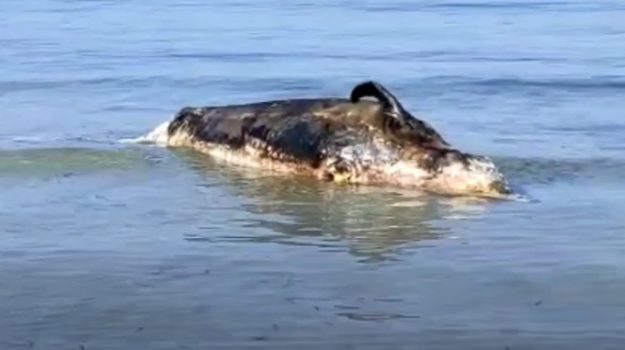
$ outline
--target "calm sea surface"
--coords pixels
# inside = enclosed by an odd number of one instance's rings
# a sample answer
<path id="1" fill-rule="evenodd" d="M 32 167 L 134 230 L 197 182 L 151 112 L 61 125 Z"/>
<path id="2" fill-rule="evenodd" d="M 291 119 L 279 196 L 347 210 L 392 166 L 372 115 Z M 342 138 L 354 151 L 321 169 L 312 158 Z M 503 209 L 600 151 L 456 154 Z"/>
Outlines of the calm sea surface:
<path id="1" fill-rule="evenodd" d="M 625 5 L 621 0 L 501 1 L 277 1 L 1 0 L 0 15 L 0 349 L 431 349 L 624 349 L 625 345 Z M 192 152 L 119 142 L 145 134 L 184 106 L 246 102 L 285 97 L 347 96 L 353 85 L 365 79 L 377 79 L 395 92 L 412 112 L 431 123 L 458 148 L 493 157 L 526 200 L 503 202 L 433 196 L 390 188 L 355 188 L 277 177 L 268 173 L 224 166 Z"/>

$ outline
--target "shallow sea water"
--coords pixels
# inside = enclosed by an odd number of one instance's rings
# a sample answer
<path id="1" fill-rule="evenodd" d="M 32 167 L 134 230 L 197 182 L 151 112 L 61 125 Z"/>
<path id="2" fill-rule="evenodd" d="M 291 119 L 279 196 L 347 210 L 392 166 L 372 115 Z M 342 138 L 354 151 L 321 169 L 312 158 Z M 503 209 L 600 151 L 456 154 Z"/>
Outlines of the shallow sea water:
<path id="1" fill-rule="evenodd" d="M 0 349 L 205 349 L 210 348 L 333 349 L 622 349 L 625 343 L 625 98 L 625 5 L 620 1 L 372 1 L 155 1 L 3 0 L 0 4 L 0 276 Z M 354 83 L 373 78 L 391 88 L 412 112 L 429 122 L 458 148 L 492 157 L 527 201 L 491 201 L 428 195 L 392 188 L 345 187 L 224 165 L 192 152 L 118 142 L 145 134 L 185 106 L 234 103 L 286 97 L 347 96 Z"/>

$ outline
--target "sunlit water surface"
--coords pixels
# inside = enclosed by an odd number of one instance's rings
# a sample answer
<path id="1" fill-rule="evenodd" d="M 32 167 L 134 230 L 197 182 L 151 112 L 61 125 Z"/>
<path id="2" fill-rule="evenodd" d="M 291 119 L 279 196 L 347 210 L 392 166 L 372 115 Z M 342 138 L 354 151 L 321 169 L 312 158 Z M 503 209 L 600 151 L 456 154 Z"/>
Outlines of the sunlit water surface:
<path id="1" fill-rule="evenodd" d="M 173 1 L 2 0 L 0 10 L 0 349 L 204 349 L 208 348 L 335 349 L 622 349 L 625 342 L 625 73 L 625 5 L 620 1 L 385 1 Z M 409 109 L 432 124 L 460 149 L 494 157 L 525 201 L 491 201 L 433 196 L 392 188 L 358 188 L 326 184 L 222 165 L 192 152 L 118 142 L 144 134 L 185 106 L 233 103 L 285 97 L 346 96 L 353 85 L 364 79 L 377 79 L 394 91 Z"/>

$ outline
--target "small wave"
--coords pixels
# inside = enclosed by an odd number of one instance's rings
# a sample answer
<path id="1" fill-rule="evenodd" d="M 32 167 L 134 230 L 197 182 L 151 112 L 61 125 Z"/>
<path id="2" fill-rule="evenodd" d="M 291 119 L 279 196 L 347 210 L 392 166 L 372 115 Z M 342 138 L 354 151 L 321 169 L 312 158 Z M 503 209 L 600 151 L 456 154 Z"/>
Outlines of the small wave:
<path id="1" fill-rule="evenodd" d="M 77 147 L 90 147 L 111 146 L 116 144 L 116 141 L 110 138 L 102 137 L 101 138 L 88 136 L 63 136 L 41 135 L 15 135 L 0 139 L 0 151 L 4 150 L 25 149 L 46 147 L 50 148 Z"/>
<path id="2" fill-rule="evenodd" d="M 562 181 L 571 182 L 583 181 L 622 182 L 622 174 L 625 173 L 625 160 L 609 158 L 569 159 L 554 159 L 503 157 L 499 158 L 493 157 L 496 163 L 509 180 L 522 185 L 547 185 Z"/>
<path id="3" fill-rule="evenodd" d="M 149 167 L 154 160 L 141 151 L 129 149 L 103 149 L 83 147 L 46 147 L 44 148 L 27 148 L 10 150 L 0 149 L 0 177 L 22 178 L 27 177 L 55 177 L 97 172 L 136 169 L 143 167 Z"/>
<path id="4" fill-rule="evenodd" d="M 200 78 L 174 78 L 163 76 L 146 76 L 142 77 L 124 76 L 118 76 L 116 77 L 99 77 L 76 79 L 33 80 L 24 81 L 22 80 L 8 80 L 0 81 L 0 93 L 7 94 L 23 91 L 45 91 L 59 89 L 81 89 L 85 88 L 112 89 L 131 86 L 135 88 L 141 88 L 155 86 L 190 86 L 194 87 L 206 85 L 206 79 Z"/>
<path id="5" fill-rule="evenodd" d="M 419 85 L 424 86 L 438 90 L 444 88 L 447 90 L 461 89 L 464 93 L 471 90 L 477 93 L 515 93 L 519 92 L 524 93 L 549 90 L 547 91 L 551 91 L 585 93 L 590 92 L 622 92 L 625 88 L 625 82 L 622 78 L 610 76 L 602 76 L 574 78 L 555 78 L 541 79 L 519 78 L 478 78 L 463 76 L 436 76 L 409 82 L 402 82 L 398 88 L 402 89 L 409 89 Z"/>
<path id="6" fill-rule="evenodd" d="M 458 1 L 450 2 L 436 2 L 402 2 L 393 4 L 383 5 L 379 4 L 373 5 L 366 4 L 362 5 L 356 5 L 355 7 L 364 11 L 387 12 L 421 11 L 430 9 L 435 11 L 444 10 L 511 10 L 516 12 L 521 11 L 552 10 L 560 10 L 573 9 L 578 10 L 580 6 L 585 4 L 574 4 L 564 1 L 505 1 L 501 2 L 483 1 L 474 1 L 462 2 Z M 590 7 L 586 4 L 585 8 Z"/>
<path id="7" fill-rule="evenodd" d="M 76 79 L 40 80 L 0 80 L 0 93 L 7 94 L 23 91 L 32 91 L 60 89 L 79 89 L 86 88 L 113 89 L 130 86 L 137 88 L 156 86 L 175 86 L 193 88 L 220 85 L 220 89 L 224 89 L 239 93 L 244 92 L 252 92 L 256 93 L 260 90 L 278 90 L 287 91 L 291 90 L 306 91 L 318 91 L 325 86 L 322 79 L 298 79 L 281 77 L 256 79 L 200 76 L 175 78 L 161 75 L 139 77 L 135 76 L 100 77 Z"/>
<path id="8" fill-rule="evenodd" d="M 16 136 L 9 138 L 9 142 L 20 144 L 40 144 L 51 141 L 49 140 L 51 139 L 41 136 L 36 136 L 33 135 L 29 136 Z"/>
<path id="9" fill-rule="evenodd" d="M 557 7 L 560 8 L 566 6 L 570 6 L 571 2 L 561 1 L 516 1 L 494 2 L 490 1 L 482 2 L 477 2 L 474 1 L 470 2 L 449 2 L 435 3 L 427 6 L 433 8 L 481 9 L 523 9 L 527 10 L 544 9 Z"/>
<path id="10" fill-rule="evenodd" d="M 135 144 L 153 144 L 163 146 L 167 145 L 168 137 L 168 129 L 171 121 L 167 121 L 160 124 L 154 129 L 147 134 L 134 138 L 126 138 L 118 140 L 120 143 Z"/>
<path id="11" fill-rule="evenodd" d="M 567 90 L 612 90 L 616 89 L 621 90 L 625 89 L 625 80 L 621 80 L 607 77 L 591 77 L 593 78 L 581 79 L 555 79 L 541 80 L 519 79 L 493 79 L 477 80 L 469 83 L 469 84 L 478 86 L 511 88 L 518 87 L 524 88 L 529 87 L 552 88 Z"/>

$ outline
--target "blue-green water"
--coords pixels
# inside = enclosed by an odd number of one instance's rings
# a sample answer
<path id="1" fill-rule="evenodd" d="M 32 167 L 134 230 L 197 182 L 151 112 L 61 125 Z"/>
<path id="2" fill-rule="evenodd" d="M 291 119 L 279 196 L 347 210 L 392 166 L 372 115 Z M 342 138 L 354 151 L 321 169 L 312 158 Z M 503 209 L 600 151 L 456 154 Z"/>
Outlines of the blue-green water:
<path id="1" fill-rule="evenodd" d="M 625 5 L 620 1 L 386 1 L 261 1 L 155 1 L 3 0 L 0 4 L 0 326 L 0 349 L 205 349 L 210 348 L 333 349 L 622 349 L 625 342 L 625 186 Z M 247 102 L 279 97 L 346 96 L 353 85 L 364 79 L 377 79 L 393 90 L 410 110 L 429 122 L 460 149 L 492 156 L 528 201 L 499 202 L 425 195 L 392 188 L 343 187 L 225 166 L 195 153 L 119 142 L 145 134 L 183 106 Z"/>

